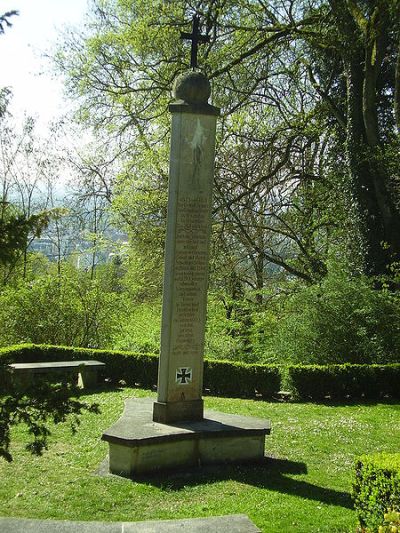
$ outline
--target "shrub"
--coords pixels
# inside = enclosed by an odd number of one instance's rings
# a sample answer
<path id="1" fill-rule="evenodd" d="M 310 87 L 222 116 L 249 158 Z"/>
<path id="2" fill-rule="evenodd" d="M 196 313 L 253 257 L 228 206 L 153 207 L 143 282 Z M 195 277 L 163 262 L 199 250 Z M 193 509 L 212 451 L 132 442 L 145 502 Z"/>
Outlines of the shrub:
<path id="1" fill-rule="evenodd" d="M 358 398 L 374 399 L 389 396 L 395 398 L 400 398 L 400 389 L 398 385 L 400 380 L 400 363 L 385 365 L 295 365 L 287 367 L 289 386 L 293 391 L 295 398 L 306 400 L 320 400 L 328 396 L 333 399 Z"/>
<path id="2" fill-rule="evenodd" d="M 276 312 L 279 318 L 266 351 L 281 355 L 283 363 L 304 364 L 385 364 L 391 362 L 399 362 L 400 344 L 400 293 L 384 287 L 378 291 L 374 285 L 374 281 L 364 276 L 354 276 L 339 265 L 332 264 L 330 268 L 329 274 L 319 283 L 301 289 L 289 296 L 284 294 L 281 300 L 281 306 Z"/>
<path id="3" fill-rule="evenodd" d="M 211 293 L 208 295 L 206 329 L 205 334 L 205 351 L 210 359 L 225 360 L 237 360 L 243 357 L 243 336 L 237 333 L 240 327 L 240 322 L 233 312 L 228 319 L 227 311 L 222 302 L 216 295 Z"/>
<path id="4" fill-rule="evenodd" d="M 384 516 L 384 522 L 382 526 L 379 526 L 378 531 L 380 533 L 400 533 L 400 512 L 389 510 Z"/>
<path id="5" fill-rule="evenodd" d="M 253 397 L 257 395 L 267 398 L 271 398 L 276 395 L 280 388 L 281 381 L 279 367 L 271 365 L 252 365 L 241 363 L 227 361 L 205 360 L 204 369 L 204 387 L 214 394 L 219 395 L 225 395 L 243 397 Z"/>
<path id="6" fill-rule="evenodd" d="M 138 385 L 149 388 L 157 384 L 158 355 L 150 354 L 68 347 L 30 344 L 26 345 L 14 346 L 0 349 L 0 362 L 7 364 L 13 362 L 57 361 L 67 360 L 96 359 L 106 363 L 106 376 L 115 381 L 123 380 L 129 385 Z M 257 394 L 269 399 L 278 392 L 280 387 L 280 374 L 278 366 L 256 365 L 250 365 L 224 361 L 205 360 L 204 369 L 204 387 L 215 394 L 235 396 L 253 397 Z"/>
<path id="7" fill-rule="evenodd" d="M 114 331 L 112 342 L 114 347 L 119 351 L 128 351 L 148 353 L 157 353 L 159 349 L 160 343 L 161 307 L 161 301 L 149 302 L 134 305 L 129 303 L 119 320 L 119 327 Z"/>
<path id="8" fill-rule="evenodd" d="M 16 343 L 26 343 L 97 347 L 110 345 L 113 334 L 119 327 L 118 313 L 121 306 L 120 295 L 111 291 L 108 285 L 109 281 L 106 276 L 91 279 L 88 273 L 77 270 L 68 265 L 63 265 L 60 277 L 50 269 L 48 274 L 31 281 L 20 280 L 16 286 L 4 286 L 0 292 L 0 345 L 4 346 Z"/>
<path id="9" fill-rule="evenodd" d="M 297 400 L 324 400 L 327 396 L 336 400 L 354 399 L 358 398 L 373 399 L 389 397 L 400 398 L 400 364 L 378 365 L 293 365 L 289 366 L 252 364 L 208 359 L 204 361 L 204 388 L 213 394 L 252 398 L 256 397 L 275 398 L 283 382 Z M 0 363 L 20 362 L 96 359 L 106 363 L 106 376 L 114 381 L 124 380 L 127 384 L 133 386 L 137 384 L 144 387 L 154 387 L 157 383 L 158 356 L 154 354 L 126 352 L 72 347 L 27 344 L 0 348 Z"/>
<path id="10" fill-rule="evenodd" d="M 361 527 L 370 531 L 378 531 L 379 526 L 383 525 L 390 517 L 385 515 L 387 510 L 400 511 L 400 454 L 387 454 L 381 453 L 367 456 L 363 456 L 356 462 L 355 473 L 355 480 L 353 486 L 353 496 L 356 510 Z"/>
<path id="11" fill-rule="evenodd" d="M 139 384 L 145 387 L 150 387 L 157 383 L 158 356 L 152 354 L 134 353 L 71 347 L 44 345 L 25 344 L 27 345 L 13 346 L 0 349 L 0 361 L 6 364 L 13 362 L 59 361 L 68 360 L 78 360 L 95 359 L 106 363 L 106 376 L 114 381 L 124 380 L 129 385 Z"/>

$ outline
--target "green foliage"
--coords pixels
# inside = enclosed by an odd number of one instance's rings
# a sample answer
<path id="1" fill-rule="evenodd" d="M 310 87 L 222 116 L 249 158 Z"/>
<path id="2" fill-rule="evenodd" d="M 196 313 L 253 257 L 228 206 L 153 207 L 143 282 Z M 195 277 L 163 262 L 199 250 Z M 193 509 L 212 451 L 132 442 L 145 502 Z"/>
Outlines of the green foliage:
<path id="1" fill-rule="evenodd" d="M 253 306 L 251 314 L 251 324 L 249 331 L 250 350 L 255 362 L 265 363 L 284 364 L 290 363 L 290 359 L 287 355 L 287 352 L 281 352 L 279 347 L 276 346 L 276 340 L 283 317 L 280 313 L 280 305 L 273 301 L 267 296 L 262 306 Z"/>
<path id="2" fill-rule="evenodd" d="M 125 352 L 45 345 L 27 345 L 13 346 L 0 349 L 0 360 L 7 363 L 14 362 L 23 362 L 95 359 L 106 363 L 105 376 L 116 382 L 123 380 L 129 385 L 138 385 L 151 388 L 157 384 L 158 356 L 154 354 Z M 206 360 L 204 368 L 204 388 L 209 390 L 216 394 L 236 396 L 246 396 L 253 397 L 257 394 L 269 398 L 275 395 L 280 387 L 280 375 L 278 366 L 258 365 L 249 365 L 235 362 Z"/>
<path id="3" fill-rule="evenodd" d="M 364 455 L 356 462 L 355 473 L 355 480 L 353 483 L 353 496 L 356 510 L 360 524 L 364 531 L 396 531 L 396 529 L 386 529 L 379 527 L 392 519 L 389 515 L 385 516 L 388 510 L 396 511 L 400 511 L 400 454 L 392 454 L 380 453 L 372 455 Z"/>
<path id="4" fill-rule="evenodd" d="M 28 217 L 18 211 L 15 206 L 4 201 L 4 199 L 0 199 L 0 264 L 7 264 L 13 262 L 18 255 L 27 247 L 28 237 L 39 237 L 43 230 L 49 223 L 51 215 L 51 211 L 44 211 L 40 213 L 32 215 Z"/>
<path id="5" fill-rule="evenodd" d="M 4 345 L 25 342 L 77 345 L 98 347 L 109 345 L 113 330 L 116 325 L 116 316 L 120 306 L 120 295 L 113 291 L 112 280 L 108 271 L 92 280 L 90 274 L 65 264 L 58 275 L 55 266 L 49 268 L 47 273 L 29 280 L 19 280 L 15 286 L 5 286 L 0 294 L 0 344 Z"/>
<path id="6" fill-rule="evenodd" d="M 130 302 L 125 306 L 123 315 L 120 317 L 119 326 L 113 334 L 113 348 L 117 350 L 158 353 L 160 344 L 161 312 L 161 304 L 159 301 L 154 303 L 146 302 L 135 305 Z"/>
<path id="7" fill-rule="evenodd" d="M 245 303 L 245 309 L 241 308 L 242 301 L 232 302 L 233 311 L 228 318 L 227 310 L 219 297 L 212 293 L 208 295 L 207 316 L 205 338 L 205 356 L 212 359 L 233 360 L 248 363 L 259 362 L 264 354 L 255 350 L 257 339 L 253 339 L 252 325 L 248 323 L 252 321 L 251 305 Z M 129 272 L 123 283 L 127 292 L 123 298 L 124 306 L 119 318 L 118 327 L 114 330 L 112 338 L 112 349 L 133 351 L 158 353 L 160 345 L 161 313 L 161 298 L 154 299 L 152 289 L 145 282 L 141 292 L 137 285 L 138 279 L 131 284 L 132 272 Z M 150 293 L 147 299 L 146 290 Z M 261 336 L 262 332 L 256 332 Z"/>
<path id="8" fill-rule="evenodd" d="M 74 398 L 78 392 L 77 387 L 66 380 L 56 383 L 50 383 L 45 379 L 36 378 L 32 384 L 25 386 L 15 383 L 9 375 L 9 371 L 2 360 L 0 364 L 0 375 L 2 383 L 6 383 L 6 390 L 3 386 L 3 394 L 0 398 L 0 456 L 10 463 L 13 459 L 10 450 L 12 427 L 21 424 L 26 425 L 31 439 L 25 448 L 34 454 L 41 455 L 44 449 L 48 449 L 48 440 L 51 434 L 49 427 L 50 420 L 55 424 L 69 421 L 71 431 L 75 433 L 80 423 L 79 415 L 84 411 L 99 413 L 98 404 L 89 404 Z"/>
<path id="9" fill-rule="evenodd" d="M 15 346 L 0 349 L 0 360 L 4 360 L 8 363 L 13 362 L 63 361 L 64 360 L 78 360 L 95 359 L 106 363 L 106 377 L 116 382 L 123 380 L 130 385 L 140 384 L 145 387 L 151 387 L 157 383 L 158 356 L 151 354 L 136 353 L 61 346 L 26 344 L 25 345 Z"/>
<path id="10" fill-rule="evenodd" d="M 66 425 L 51 426 L 52 436 L 48 452 L 42 457 L 33 457 L 22 451 L 28 437 L 21 426 L 14 433 L 15 462 L 0 461 L 0 516 L 5 517 L 37 519 L 122 522 L 208 517 L 241 513 L 247 515 L 264 533 L 349 533 L 355 530 L 356 516 L 349 492 L 353 476 L 352 465 L 360 449 L 369 453 L 377 449 L 393 453 L 400 448 L 400 431 L 393 431 L 388 439 L 388 427 L 398 429 L 400 406 L 392 403 L 336 406 L 307 403 L 299 404 L 210 397 L 205 398 L 205 408 L 228 413 L 271 419 L 272 431 L 265 441 L 268 457 L 264 464 L 248 465 L 214 465 L 209 468 L 192 468 L 189 476 L 187 470 L 158 474 L 149 479 L 127 480 L 93 475 L 107 453 L 107 443 L 100 439 L 101 430 L 111 426 L 122 412 L 125 399 L 152 395 L 148 390 L 124 388 L 90 392 L 84 400 L 98 402 L 102 414 L 83 413 L 80 430 L 73 436 Z"/>
<path id="11" fill-rule="evenodd" d="M 395 510 L 390 510 L 384 514 L 384 520 L 383 525 L 379 526 L 378 533 L 398 533 L 400 530 L 400 512 L 394 511 Z"/>
<path id="12" fill-rule="evenodd" d="M 276 308 L 277 322 L 275 331 L 271 333 L 266 340 L 265 351 L 279 357 L 281 361 L 303 364 L 349 363 L 358 364 L 385 363 L 398 361 L 400 352 L 400 294 L 385 287 L 378 291 L 373 281 L 362 275 L 353 275 L 340 266 L 334 266 L 326 277 L 320 283 L 304 287 L 290 295 L 286 295 L 278 301 L 281 306 Z"/>
<path id="13" fill-rule="evenodd" d="M 266 398 L 271 398 L 275 396 L 279 390 L 281 381 L 279 367 L 271 365 L 252 365 L 235 362 L 206 360 L 204 366 L 204 385 L 205 389 L 216 395 L 225 395 L 235 397 L 253 397 L 257 395 Z"/>
<path id="14" fill-rule="evenodd" d="M 340 264 L 331 261 L 329 274 L 318 283 L 307 285 L 294 280 L 286 281 L 279 278 L 271 280 L 268 288 L 258 293 L 261 298 L 257 299 L 257 292 L 247 291 L 232 298 L 222 290 L 209 298 L 208 309 L 206 354 L 216 358 L 233 359 L 249 363 L 300 364 L 383 364 L 400 361 L 400 293 L 393 290 L 384 279 L 372 280 L 360 274 L 352 274 Z M 393 265 L 392 280 L 398 280 L 397 267 Z"/>
<path id="15" fill-rule="evenodd" d="M 287 366 L 288 387 L 292 390 L 295 397 L 302 400 L 322 400 L 327 397 L 337 400 L 343 400 L 347 398 L 356 399 L 362 398 L 369 399 L 381 399 L 388 396 L 392 398 L 400 398 L 399 382 L 400 378 L 400 364 L 376 365 L 357 365 L 346 364 L 342 365 L 303 365 Z"/>
<path id="16" fill-rule="evenodd" d="M 218 296 L 209 293 L 208 298 L 206 327 L 205 338 L 205 353 L 208 358 L 223 360 L 230 359 L 249 362 L 242 358 L 243 352 L 243 338 L 240 334 L 240 321 L 233 315 L 227 316 L 227 310 Z"/>
<path id="17" fill-rule="evenodd" d="M 383 17 L 385 3 L 370 2 L 376 9 L 376 20 L 364 2 L 355 2 L 360 12 L 343 5 L 344 19 L 356 23 L 349 34 L 332 2 L 299 2 L 287 12 L 276 3 L 199 2 L 196 8 L 201 15 L 202 28 L 210 37 L 210 44 L 200 47 L 200 64 L 212 80 L 214 103 L 224 108 L 218 129 L 213 227 L 214 231 L 210 285 L 221 298 L 210 298 L 206 337 L 206 354 L 213 358 L 276 363 L 384 363 L 397 361 L 400 347 L 400 296 L 383 287 L 379 292 L 367 278 L 355 275 L 367 253 L 361 244 L 362 227 L 380 243 L 368 261 L 377 264 L 369 272 L 381 271 L 387 255 L 381 247 L 384 240 L 379 229 L 386 224 L 397 243 L 397 230 L 383 213 L 396 213 L 397 186 L 387 196 L 384 168 L 390 181 L 397 179 L 398 160 L 391 109 L 396 55 L 392 19 Z M 70 92 L 80 98 L 80 119 L 100 131 L 111 131 L 119 142 L 107 144 L 109 158 L 118 162 L 112 185 L 113 212 L 129 235 L 128 269 L 121 286 L 126 293 L 116 329 L 93 342 L 73 340 L 77 344 L 145 351 L 158 351 L 162 258 L 166 214 L 167 168 L 170 120 L 167 109 L 172 81 L 187 65 L 187 47 L 176 38 L 192 17 L 193 5 L 186 1 L 101 0 L 92 2 L 87 29 L 79 35 L 69 34 L 56 56 L 58 67 L 67 77 Z M 374 33 L 374 24 L 382 14 L 382 26 L 374 37 L 386 26 L 388 50 L 375 56 L 376 78 L 383 81 L 371 89 L 380 103 L 374 107 L 383 137 L 378 156 L 369 146 L 357 146 L 366 133 L 361 130 L 353 140 L 348 136 L 354 125 L 370 122 L 368 116 L 353 117 L 352 108 L 362 111 L 362 102 L 353 105 L 364 89 L 354 85 L 354 72 L 343 71 L 347 52 L 355 47 L 364 59 L 368 39 L 359 39 L 359 26 L 353 18 L 356 12 L 362 18 L 365 31 Z M 378 163 L 373 170 L 362 165 L 351 172 L 348 161 L 361 158 L 363 162 L 367 154 Z M 347 270 L 326 260 L 334 254 L 350 266 Z M 382 190 L 374 185 L 363 186 L 367 173 L 382 184 Z M 383 194 L 378 209 L 370 211 L 377 190 Z M 363 62 L 357 59 L 356 68 L 362 85 Z M 293 290 L 293 277 L 304 283 Z M 36 342 L 71 342 L 42 338 Z M 347 137 L 347 155 L 343 148 Z"/>
<path id="18" fill-rule="evenodd" d="M 283 382 L 293 393 L 293 397 L 303 400 L 320 400 L 328 397 L 340 401 L 359 398 L 399 398 L 400 364 L 382 365 L 362 365 L 292 366 L 249 364 L 229 361 L 206 359 L 204 365 L 204 389 L 216 395 L 271 398 L 276 396 Z M 90 359 L 97 359 L 107 364 L 105 376 L 116 382 L 123 380 L 129 385 L 138 385 L 153 388 L 157 383 L 158 356 L 154 354 L 57 346 L 24 344 L 0 349 L 0 360 L 6 363 Z"/>

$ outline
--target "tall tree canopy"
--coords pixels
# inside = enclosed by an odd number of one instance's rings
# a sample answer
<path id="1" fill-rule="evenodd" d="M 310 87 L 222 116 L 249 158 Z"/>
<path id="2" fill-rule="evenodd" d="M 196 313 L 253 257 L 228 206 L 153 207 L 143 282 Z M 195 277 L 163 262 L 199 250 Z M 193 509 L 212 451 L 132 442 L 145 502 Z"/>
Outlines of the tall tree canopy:
<path id="1" fill-rule="evenodd" d="M 165 182 L 165 164 L 159 155 L 166 155 L 156 146 L 168 133 L 166 110 L 172 82 L 178 73 L 187 68 L 188 54 L 179 38 L 179 30 L 187 28 L 194 12 L 199 14 L 210 43 L 201 46 L 200 66 L 213 81 L 213 102 L 224 110 L 220 124 L 216 216 L 221 228 L 231 229 L 232 238 L 243 247 L 243 257 L 254 266 L 254 277 L 262 262 L 273 263 L 291 274 L 311 282 L 326 273 L 326 243 L 346 233 L 352 247 L 357 240 L 363 268 L 370 275 L 385 273 L 392 262 L 400 260 L 399 153 L 400 64 L 399 55 L 399 2 L 395 0 L 228 0 L 196 1 L 93 0 L 88 33 L 77 36 L 74 32 L 67 36 L 56 58 L 59 68 L 67 74 L 69 90 L 81 97 L 79 118 L 118 137 L 120 153 L 128 154 L 125 174 L 142 183 L 145 175 Z M 258 226 L 259 236 L 248 231 Z M 148 190 L 156 190 L 149 179 Z M 144 159 L 150 163 L 143 169 Z"/>

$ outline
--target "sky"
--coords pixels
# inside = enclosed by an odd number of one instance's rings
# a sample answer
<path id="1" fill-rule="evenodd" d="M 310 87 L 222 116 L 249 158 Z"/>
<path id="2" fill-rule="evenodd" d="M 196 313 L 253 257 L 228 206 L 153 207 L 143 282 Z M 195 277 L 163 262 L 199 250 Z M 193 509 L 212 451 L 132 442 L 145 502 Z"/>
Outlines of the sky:
<path id="1" fill-rule="evenodd" d="M 0 87 L 10 87 L 13 92 L 11 111 L 15 117 L 23 116 L 24 112 L 37 118 L 39 127 L 46 129 L 46 125 L 61 114 L 65 106 L 62 96 L 63 87 L 62 81 L 51 76 L 48 60 L 43 57 L 43 53 L 51 48 L 57 40 L 58 31 L 66 25 L 78 26 L 82 24 L 87 7 L 87 0 L 0 0 L 0 14 L 12 10 L 18 10 L 20 15 L 10 18 L 13 26 L 5 29 L 5 33 L 0 36 Z"/>

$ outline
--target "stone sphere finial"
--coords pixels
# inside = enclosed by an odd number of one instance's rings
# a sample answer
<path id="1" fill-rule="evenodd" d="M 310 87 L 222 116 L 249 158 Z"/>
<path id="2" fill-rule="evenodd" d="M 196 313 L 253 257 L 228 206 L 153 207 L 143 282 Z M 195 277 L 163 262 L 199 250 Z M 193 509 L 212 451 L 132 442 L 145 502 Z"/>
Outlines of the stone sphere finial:
<path id="1" fill-rule="evenodd" d="M 177 77 L 174 83 L 172 92 L 173 96 L 176 100 L 182 100 L 186 103 L 191 104 L 207 104 L 211 93 L 211 86 L 209 80 L 203 73 L 192 71 L 181 74 Z"/>

